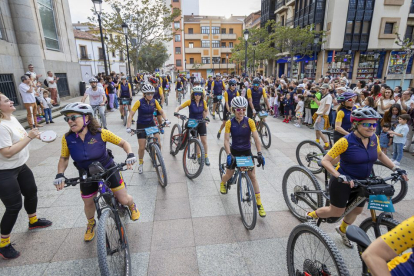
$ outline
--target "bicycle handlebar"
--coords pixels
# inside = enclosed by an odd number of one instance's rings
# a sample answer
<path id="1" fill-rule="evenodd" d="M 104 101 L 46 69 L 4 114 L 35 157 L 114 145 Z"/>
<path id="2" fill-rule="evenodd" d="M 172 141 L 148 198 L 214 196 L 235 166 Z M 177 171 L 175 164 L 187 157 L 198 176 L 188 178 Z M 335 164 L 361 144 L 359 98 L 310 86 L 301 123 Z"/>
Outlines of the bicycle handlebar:
<path id="1" fill-rule="evenodd" d="M 65 176 L 65 186 L 63 187 L 75 186 L 78 184 L 82 182 L 96 182 L 100 181 L 103 177 L 103 176 L 107 174 L 113 170 L 117 169 L 121 171 L 123 171 L 123 167 L 127 165 L 126 163 L 121 163 L 105 170 L 104 172 L 84 178 L 85 177 L 67 178 Z"/>
<path id="2" fill-rule="evenodd" d="M 190 119 L 189 117 L 188 119 L 188 117 L 177 112 L 174 112 L 174 116 L 179 118 L 180 119 L 184 121 Z M 195 120 L 199 123 L 210 122 L 210 119 L 207 117 L 203 119 L 192 119 Z"/>
<path id="3" fill-rule="evenodd" d="M 395 172 L 396 173 L 392 173 L 391 176 L 384 178 L 375 178 L 363 180 L 352 180 L 354 183 L 354 187 L 358 187 L 359 186 L 365 188 L 369 187 L 371 185 L 386 184 L 385 182 L 389 180 L 393 180 L 395 181 L 400 180 L 402 176 L 399 173 Z"/>
<path id="4" fill-rule="evenodd" d="M 143 129 L 131 129 L 131 135 L 137 134 L 143 132 L 145 132 L 145 128 Z M 164 122 L 160 125 L 158 126 L 161 128 L 167 127 L 166 126 L 166 122 Z"/>

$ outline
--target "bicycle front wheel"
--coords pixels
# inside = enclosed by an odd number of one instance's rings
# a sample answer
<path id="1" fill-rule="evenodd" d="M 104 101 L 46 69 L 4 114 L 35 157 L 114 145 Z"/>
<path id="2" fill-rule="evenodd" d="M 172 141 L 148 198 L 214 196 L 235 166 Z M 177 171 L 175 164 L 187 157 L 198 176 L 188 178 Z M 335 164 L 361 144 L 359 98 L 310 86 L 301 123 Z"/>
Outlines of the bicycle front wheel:
<path id="1" fill-rule="evenodd" d="M 128 107 L 126 106 L 124 106 L 124 113 L 123 122 L 124 126 L 126 126 L 128 117 Z"/>
<path id="2" fill-rule="evenodd" d="M 99 268 L 102 275 L 106 276 L 117 275 L 123 275 L 127 276 L 131 275 L 131 259 L 126 232 L 124 226 L 119 218 L 111 209 L 107 208 L 103 212 L 99 220 L 97 231 L 97 248 Z"/>
<path id="3" fill-rule="evenodd" d="M 193 179 L 197 177 L 201 174 L 204 165 L 205 159 L 205 155 L 204 148 L 201 142 L 198 139 L 190 138 L 184 150 L 183 155 L 183 165 L 184 171 L 186 175 L 189 179 Z"/>
<path id="4" fill-rule="evenodd" d="M 219 157 L 219 167 L 220 177 L 221 179 L 226 172 L 227 159 L 227 155 L 224 147 L 223 146 L 220 150 Z"/>
<path id="5" fill-rule="evenodd" d="M 262 143 L 264 147 L 264 148 L 268 149 L 270 147 L 271 143 L 271 134 L 269 126 L 264 122 L 262 122 L 262 126 L 260 128 L 260 136 Z"/>
<path id="6" fill-rule="evenodd" d="M 243 224 L 247 230 L 252 230 L 255 228 L 257 217 L 257 206 L 256 202 L 255 193 L 252 183 L 247 173 L 240 173 L 237 186 L 237 193 L 239 210 L 241 215 Z"/>
<path id="7" fill-rule="evenodd" d="M 181 146 L 182 140 L 182 132 L 181 127 L 179 124 L 175 124 L 172 129 L 170 136 L 170 154 L 174 156 L 178 153 Z"/>
<path id="8" fill-rule="evenodd" d="M 313 173 L 316 174 L 322 172 L 323 168 L 318 166 L 317 162 L 322 160 L 324 156 L 325 152 L 321 145 L 311 140 L 305 140 L 298 145 L 296 149 L 296 157 L 299 165 L 305 167 Z"/>
<path id="9" fill-rule="evenodd" d="M 342 257 L 339 252 L 335 244 L 329 236 L 313 223 L 304 223 L 295 227 L 290 234 L 287 246 L 287 261 L 288 275 L 306 275 L 318 275 L 345 276 L 350 275 Z"/>
<path id="10" fill-rule="evenodd" d="M 161 152 L 157 144 L 153 144 L 152 146 L 152 150 L 153 164 L 157 173 L 159 183 L 162 187 L 166 187 L 168 182 L 167 177 L 167 173 L 163 157 L 162 156 Z"/>
<path id="11" fill-rule="evenodd" d="M 220 100 L 217 104 L 217 110 L 220 120 L 223 120 L 223 105 L 221 101 Z"/>
<path id="12" fill-rule="evenodd" d="M 96 108 L 94 112 L 95 114 L 95 119 L 96 117 L 99 123 L 101 128 L 103 127 L 102 121 L 99 110 L 99 106 L 98 108 Z"/>
<path id="13" fill-rule="evenodd" d="M 178 100 L 180 106 L 181 104 L 181 99 L 182 95 L 180 91 L 179 93 Z"/>

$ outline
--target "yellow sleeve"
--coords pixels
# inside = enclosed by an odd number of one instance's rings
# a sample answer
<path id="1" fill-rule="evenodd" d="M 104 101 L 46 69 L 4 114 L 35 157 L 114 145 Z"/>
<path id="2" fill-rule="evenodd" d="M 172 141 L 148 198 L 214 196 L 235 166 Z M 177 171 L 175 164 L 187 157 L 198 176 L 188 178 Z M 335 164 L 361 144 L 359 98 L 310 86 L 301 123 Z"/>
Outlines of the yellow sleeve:
<path id="1" fill-rule="evenodd" d="M 70 154 L 67 144 L 66 137 L 64 134 L 61 141 L 62 146 L 61 151 L 61 157 L 63 157 L 67 158 L 71 155 Z"/>
<path id="2" fill-rule="evenodd" d="M 228 103 L 228 95 L 226 90 L 223 95 L 226 103 L 227 101 Z"/>
<path id="3" fill-rule="evenodd" d="M 231 120 L 228 120 L 225 125 L 225 133 L 230 133 L 231 125 Z"/>
<path id="4" fill-rule="evenodd" d="M 268 99 L 267 98 L 266 90 L 263 88 L 262 94 L 264 98 L 264 99 Z"/>
<path id="5" fill-rule="evenodd" d="M 251 130 L 253 132 L 257 131 L 255 122 L 254 120 L 249 118 L 248 122 Z"/>
<path id="6" fill-rule="evenodd" d="M 252 97 L 251 93 L 252 94 L 250 87 L 247 91 L 247 99 L 251 99 Z"/>
<path id="7" fill-rule="evenodd" d="M 327 154 L 334 159 L 347 150 L 348 144 L 348 143 L 347 139 L 343 138 L 340 138 L 333 146 L 331 149 Z"/>
<path id="8" fill-rule="evenodd" d="M 204 110 L 207 111 L 208 110 L 207 101 L 203 100 L 204 102 Z"/>
<path id="9" fill-rule="evenodd" d="M 345 115 L 343 111 L 341 110 L 339 111 L 338 111 L 336 119 L 336 122 L 342 122 L 343 119 Z"/>
<path id="10" fill-rule="evenodd" d="M 214 80 L 211 85 L 211 90 L 213 90 L 215 82 Z"/>
<path id="11" fill-rule="evenodd" d="M 225 83 L 223 82 L 222 81 L 223 89 L 227 89 L 225 87 Z"/>
<path id="12" fill-rule="evenodd" d="M 139 109 L 140 105 L 140 101 L 138 101 L 140 100 L 136 101 L 132 108 L 132 112 L 135 112 Z"/>
<path id="13" fill-rule="evenodd" d="M 158 101 L 156 99 L 155 104 L 156 108 L 158 111 L 162 111 L 162 109 Z"/>
<path id="14" fill-rule="evenodd" d="M 163 96 L 163 88 L 161 87 L 159 87 L 159 92 L 160 96 Z"/>
<path id="15" fill-rule="evenodd" d="M 191 105 L 191 100 L 189 100 L 185 101 L 184 103 L 182 103 L 180 107 L 183 108 L 187 107 Z"/>
<path id="16" fill-rule="evenodd" d="M 380 153 L 381 152 L 380 141 L 378 135 L 377 137 L 377 153 Z"/>
<path id="17" fill-rule="evenodd" d="M 104 142 L 109 142 L 115 145 L 118 145 L 122 140 L 122 138 L 116 135 L 110 131 L 105 129 L 102 129 L 101 132 L 101 137 Z"/>
<path id="18" fill-rule="evenodd" d="M 238 90 L 236 96 L 240 96 L 240 92 L 239 94 Z"/>
<path id="19" fill-rule="evenodd" d="M 413 234 L 414 224 L 414 215 L 401 223 L 391 231 L 381 236 L 381 238 L 397 255 L 403 252 L 409 248 L 413 248 L 414 246 Z"/>

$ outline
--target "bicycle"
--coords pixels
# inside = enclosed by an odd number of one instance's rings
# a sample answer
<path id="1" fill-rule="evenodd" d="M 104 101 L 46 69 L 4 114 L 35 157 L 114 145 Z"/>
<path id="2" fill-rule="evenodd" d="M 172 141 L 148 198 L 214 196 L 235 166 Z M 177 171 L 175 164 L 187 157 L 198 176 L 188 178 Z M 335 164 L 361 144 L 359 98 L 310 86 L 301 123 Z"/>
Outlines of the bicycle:
<path id="1" fill-rule="evenodd" d="M 172 129 L 170 139 L 170 154 L 174 156 L 177 155 L 180 150 L 184 150 L 183 155 L 183 168 L 186 175 L 189 179 L 193 179 L 197 177 L 201 174 L 205 161 L 205 153 L 204 148 L 201 142 L 198 138 L 197 127 L 199 123 L 209 122 L 209 119 L 207 118 L 199 120 L 194 119 L 190 119 L 185 116 L 175 112 L 174 115 L 175 116 L 182 120 L 181 127 L 180 124 L 175 124 Z M 187 124 L 184 122 L 188 120 Z"/>
<path id="2" fill-rule="evenodd" d="M 262 111 L 261 111 L 256 115 L 255 114 L 254 118 L 257 130 L 261 140 L 264 147 L 264 148 L 268 149 L 270 147 L 271 143 L 271 134 L 270 129 L 266 122 L 263 120 L 268 116 L 268 112 Z M 256 120 L 256 116 L 260 117 L 259 118 L 259 120 Z"/>
<path id="3" fill-rule="evenodd" d="M 169 85 L 167 84 L 165 89 L 164 90 L 164 99 L 166 106 L 168 106 L 168 102 L 169 90 Z"/>
<path id="4" fill-rule="evenodd" d="M 119 104 L 123 106 L 123 113 L 124 111 L 123 120 L 123 125 L 126 126 L 128 118 L 128 113 L 129 111 L 128 106 L 130 106 L 132 101 L 132 99 L 128 98 L 119 98 Z"/>
<path id="5" fill-rule="evenodd" d="M 148 153 L 150 157 L 152 165 L 155 169 L 157 174 L 159 184 L 163 187 L 167 187 L 168 181 L 166 167 L 161 152 L 159 143 L 158 138 L 153 135 L 160 132 L 158 125 L 153 127 L 149 127 L 144 129 L 137 129 L 135 130 L 131 129 L 131 134 L 137 134 L 142 132 L 146 132 L 146 145 L 145 149 Z M 159 127 L 162 128 L 165 126 L 165 122 Z"/>
<path id="6" fill-rule="evenodd" d="M 102 120 L 101 115 L 99 109 L 102 106 L 100 105 L 93 105 L 90 107 L 92 107 L 94 112 L 94 116 L 100 124 L 100 126 L 102 129 L 104 125 L 103 122 L 103 118 Z M 104 116 L 106 116 L 106 114 L 104 111 Z"/>
<path id="7" fill-rule="evenodd" d="M 100 162 L 94 162 L 89 166 L 88 173 L 85 171 L 81 177 L 73 178 L 69 179 L 65 178 L 65 187 L 73 186 L 82 183 L 98 182 L 99 194 L 94 200 L 99 222 L 97 226 L 97 248 L 99 268 L 102 275 L 108 276 L 113 275 L 124 275 L 128 276 L 132 274 L 131 260 L 131 256 L 125 225 L 130 215 L 130 211 L 128 207 L 119 203 L 108 185 L 108 180 L 116 171 L 124 171 L 123 167 L 126 166 L 126 163 L 117 164 L 111 168 L 105 169 Z"/>
<path id="8" fill-rule="evenodd" d="M 178 95 L 178 99 L 179 105 L 181 105 L 181 101 L 182 93 L 183 88 L 179 88 L 177 89 L 178 93 L 177 91 Z"/>
<path id="9" fill-rule="evenodd" d="M 257 156 L 253 156 L 253 158 L 249 156 L 244 156 L 242 157 L 235 157 L 236 161 L 236 166 L 234 175 L 227 181 L 226 186 L 226 193 L 231 189 L 231 185 L 237 184 L 237 197 L 239 209 L 242 218 L 242 222 L 246 229 L 253 230 L 255 227 L 257 219 L 257 207 L 254 188 L 250 178 L 246 172 L 254 169 L 253 159 L 257 159 Z M 226 172 L 227 162 L 227 154 L 223 146 L 220 151 L 219 158 L 219 167 L 220 177 L 221 179 Z"/>
<path id="10" fill-rule="evenodd" d="M 218 114 L 221 121 L 223 118 L 223 107 L 222 100 L 223 96 L 221 95 L 216 95 L 212 94 L 212 99 L 217 98 L 218 100 L 217 104 L 216 102 L 216 107 L 214 112 Z M 214 100 L 209 107 L 209 110 L 210 114 L 213 114 L 213 110 Z M 215 119 L 215 115 L 211 115 L 213 116 L 213 119 Z"/>

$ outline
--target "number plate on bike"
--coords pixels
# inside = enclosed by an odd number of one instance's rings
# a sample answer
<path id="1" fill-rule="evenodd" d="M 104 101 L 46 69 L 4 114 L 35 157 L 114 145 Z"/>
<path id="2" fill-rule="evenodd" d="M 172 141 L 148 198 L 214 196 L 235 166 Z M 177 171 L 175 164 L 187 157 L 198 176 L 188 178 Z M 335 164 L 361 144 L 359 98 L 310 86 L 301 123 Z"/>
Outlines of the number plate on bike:
<path id="1" fill-rule="evenodd" d="M 237 167 L 252 167 L 254 166 L 253 161 L 251 156 L 242 156 L 240 157 L 235 157 L 236 159 L 236 163 Z"/>
<path id="2" fill-rule="evenodd" d="M 130 103 L 130 101 L 128 100 L 122 100 L 122 105 L 129 105 Z"/>
<path id="3" fill-rule="evenodd" d="M 149 135 L 154 134 L 159 132 L 159 131 L 158 127 L 154 126 L 154 127 L 145 128 L 146 135 Z"/>
<path id="4" fill-rule="evenodd" d="M 368 209 L 371 209 L 386 212 L 395 212 L 392 201 L 385 195 L 371 195 L 370 194 L 369 199 Z"/>
<path id="5" fill-rule="evenodd" d="M 198 126 L 198 121 L 193 119 L 189 119 L 187 127 L 188 126 L 189 128 L 193 128 Z"/>
<path id="6" fill-rule="evenodd" d="M 217 95 L 217 99 L 220 100 L 222 99 L 222 95 Z"/>
<path id="7" fill-rule="evenodd" d="M 268 113 L 265 111 L 260 111 L 258 114 L 259 118 L 264 118 L 268 117 Z"/>

